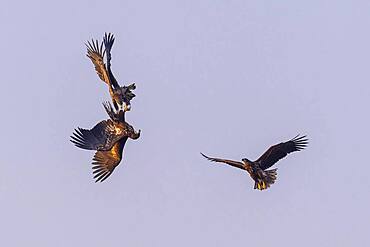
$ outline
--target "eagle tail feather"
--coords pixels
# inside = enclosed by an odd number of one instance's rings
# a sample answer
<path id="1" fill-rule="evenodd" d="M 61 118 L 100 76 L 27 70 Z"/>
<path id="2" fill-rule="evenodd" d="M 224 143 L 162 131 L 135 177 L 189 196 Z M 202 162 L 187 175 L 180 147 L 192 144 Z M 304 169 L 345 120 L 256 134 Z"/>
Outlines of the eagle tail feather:
<path id="1" fill-rule="evenodd" d="M 270 187 L 275 181 L 277 177 L 277 169 L 272 169 L 270 170 L 266 170 L 264 171 L 265 175 L 262 179 L 259 179 L 255 181 L 254 189 L 264 190 Z"/>

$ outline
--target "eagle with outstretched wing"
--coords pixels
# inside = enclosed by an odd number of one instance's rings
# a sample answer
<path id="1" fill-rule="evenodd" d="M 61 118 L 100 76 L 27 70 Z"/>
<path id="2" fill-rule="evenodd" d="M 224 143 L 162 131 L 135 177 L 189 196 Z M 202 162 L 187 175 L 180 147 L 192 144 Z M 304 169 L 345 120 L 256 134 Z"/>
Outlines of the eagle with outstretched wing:
<path id="1" fill-rule="evenodd" d="M 94 65 L 96 71 L 100 79 L 107 84 L 109 88 L 109 92 L 116 110 L 122 109 L 125 111 L 129 111 L 131 107 L 131 101 L 136 95 L 131 91 L 136 89 L 135 83 L 129 84 L 131 85 L 121 87 L 118 83 L 113 74 L 111 70 L 111 50 L 115 39 L 112 33 L 107 34 L 106 32 L 103 38 L 103 42 L 99 44 L 98 40 L 94 40 L 88 41 L 86 45 L 87 49 L 87 55 L 90 59 Z M 104 58 L 106 55 L 106 63 L 104 63 Z M 102 48 L 104 43 L 104 49 Z"/>
<path id="2" fill-rule="evenodd" d="M 286 142 L 284 142 L 271 146 L 261 157 L 254 161 L 251 161 L 245 158 L 241 160 L 242 162 L 231 160 L 216 158 L 209 157 L 202 153 L 201 154 L 202 156 L 211 161 L 225 163 L 231 166 L 247 171 L 251 177 L 255 182 L 254 189 L 263 190 L 269 188 L 271 184 L 275 182 L 277 175 L 277 168 L 268 170 L 267 169 L 292 152 L 299 151 L 305 148 L 308 144 L 308 140 L 305 136 L 301 136 L 297 135 L 297 136 Z"/>
<path id="3" fill-rule="evenodd" d="M 88 150 L 97 150 L 93 158 L 93 171 L 95 182 L 102 182 L 110 176 L 114 170 L 119 164 L 122 159 L 123 149 L 128 138 L 135 139 L 139 139 L 141 131 L 136 132 L 132 126 L 126 122 L 125 122 L 123 109 L 117 112 L 116 113 L 109 102 L 104 102 L 104 107 L 111 119 L 104 120 L 100 122 L 91 129 L 90 130 L 81 128 L 77 128 L 71 137 L 70 141 L 80 148 Z"/>

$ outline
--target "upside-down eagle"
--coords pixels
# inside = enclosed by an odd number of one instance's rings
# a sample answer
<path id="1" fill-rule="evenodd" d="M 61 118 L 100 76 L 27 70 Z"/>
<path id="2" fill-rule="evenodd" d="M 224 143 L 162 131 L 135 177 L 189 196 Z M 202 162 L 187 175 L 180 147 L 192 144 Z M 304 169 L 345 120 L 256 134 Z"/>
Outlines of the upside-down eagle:
<path id="1" fill-rule="evenodd" d="M 113 74 L 111 70 L 111 50 L 115 39 L 112 33 L 107 34 L 106 32 L 103 38 L 103 42 L 99 45 L 98 40 L 93 40 L 90 42 L 88 41 L 86 45 L 87 49 L 87 55 L 91 60 L 100 79 L 106 83 L 109 87 L 109 92 L 116 110 L 122 109 L 125 111 L 129 111 L 131 107 L 130 101 L 136 96 L 131 90 L 137 89 L 135 83 L 129 84 L 131 85 L 121 87 L 118 83 Z M 104 57 L 106 54 L 106 65 L 104 62 Z M 104 51 L 103 48 L 103 43 L 104 45 Z"/>
<path id="2" fill-rule="evenodd" d="M 125 121 L 124 115 L 124 111 L 115 112 L 110 103 L 108 102 L 103 104 L 105 109 L 110 117 L 110 119 L 101 121 L 90 130 L 79 128 L 75 129 L 70 141 L 80 148 L 88 150 L 97 150 L 93 158 L 93 171 L 95 182 L 102 182 L 108 178 L 119 164 L 122 158 L 123 149 L 128 138 L 137 139 L 140 137 L 140 129 L 137 133 L 132 126 Z"/>
<path id="3" fill-rule="evenodd" d="M 245 158 L 242 159 L 242 162 L 231 160 L 208 157 L 202 153 L 200 154 L 209 160 L 215 162 L 221 162 L 247 171 L 252 179 L 255 181 L 254 189 L 263 190 L 269 188 L 271 184 L 275 182 L 277 174 L 277 168 L 268 170 L 265 170 L 272 166 L 278 161 L 283 158 L 288 154 L 292 152 L 299 151 L 305 148 L 308 143 L 308 139 L 304 136 L 300 136 L 298 135 L 291 140 L 284 142 L 271 146 L 260 158 L 255 161 L 251 161 Z"/>

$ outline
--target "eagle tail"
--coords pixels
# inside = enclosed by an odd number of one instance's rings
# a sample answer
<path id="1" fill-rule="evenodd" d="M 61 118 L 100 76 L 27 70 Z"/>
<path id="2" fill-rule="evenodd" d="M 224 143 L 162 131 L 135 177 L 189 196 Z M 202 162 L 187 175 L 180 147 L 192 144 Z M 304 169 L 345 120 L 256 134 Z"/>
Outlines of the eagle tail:
<path id="1" fill-rule="evenodd" d="M 270 187 L 270 185 L 274 183 L 277 177 L 277 169 L 273 169 L 269 170 L 266 170 L 264 171 L 265 175 L 262 179 L 259 179 L 255 181 L 254 189 L 257 189 L 262 190 L 266 189 Z"/>

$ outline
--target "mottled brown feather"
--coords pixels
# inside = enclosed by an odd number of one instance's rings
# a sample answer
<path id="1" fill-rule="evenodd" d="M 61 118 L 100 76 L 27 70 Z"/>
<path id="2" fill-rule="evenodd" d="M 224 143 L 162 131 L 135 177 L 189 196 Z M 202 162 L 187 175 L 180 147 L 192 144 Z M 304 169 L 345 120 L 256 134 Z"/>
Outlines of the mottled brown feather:
<path id="1" fill-rule="evenodd" d="M 109 78 L 108 72 L 106 68 L 106 66 L 104 62 L 104 56 L 105 52 L 103 50 L 103 44 L 102 42 L 99 47 L 99 42 L 96 40 L 97 41 L 92 40 L 91 42 L 88 41 L 86 45 L 87 49 L 87 55 L 90 59 L 94 65 L 96 71 L 100 79 L 109 85 L 111 85 L 110 76 Z"/>
<path id="2" fill-rule="evenodd" d="M 119 164 L 122 159 L 123 149 L 128 137 L 124 137 L 119 141 L 115 143 L 111 149 L 112 150 L 106 151 L 97 151 L 94 156 L 93 159 L 93 163 L 92 161 L 93 167 L 92 166 L 95 182 L 102 182 L 110 176 L 114 170 Z"/>

